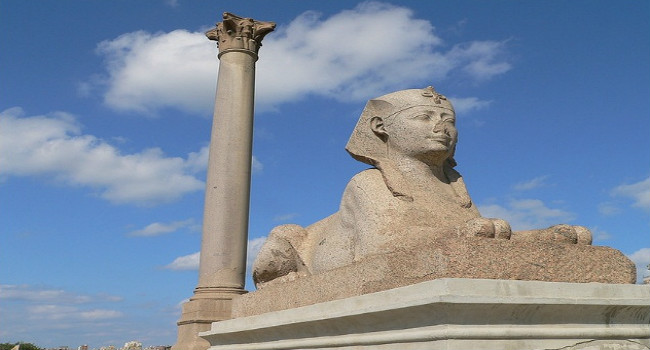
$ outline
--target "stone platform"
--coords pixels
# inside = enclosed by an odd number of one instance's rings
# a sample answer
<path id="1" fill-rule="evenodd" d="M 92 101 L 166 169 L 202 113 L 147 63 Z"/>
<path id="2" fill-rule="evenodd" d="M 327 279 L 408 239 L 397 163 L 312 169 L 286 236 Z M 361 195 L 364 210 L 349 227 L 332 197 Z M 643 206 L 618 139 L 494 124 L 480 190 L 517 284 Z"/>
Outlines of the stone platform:
<path id="1" fill-rule="evenodd" d="M 394 246 L 393 252 L 364 259 L 347 266 L 293 280 L 283 277 L 265 284 L 260 290 L 239 296 L 233 302 L 232 318 L 244 317 L 262 313 L 287 309 L 376 292 L 441 278 L 464 278 L 582 283 L 596 282 L 614 284 L 633 284 L 636 280 L 635 264 L 619 251 L 608 247 L 574 244 L 560 244 L 552 242 L 519 242 L 501 239 L 489 239 L 478 237 L 432 239 L 424 235 L 420 241 L 414 240 Z"/>
<path id="2" fill-rule="evenodd" d="M 650 285 L 582 283 L 443 278 L 398 288 L 306 306 L 213 323 L 210 330 L 199 335 L 210 342 L 212 350 L 277 349 L 472 349 L 480 350 L 571 349 L 650 349 Z"/>

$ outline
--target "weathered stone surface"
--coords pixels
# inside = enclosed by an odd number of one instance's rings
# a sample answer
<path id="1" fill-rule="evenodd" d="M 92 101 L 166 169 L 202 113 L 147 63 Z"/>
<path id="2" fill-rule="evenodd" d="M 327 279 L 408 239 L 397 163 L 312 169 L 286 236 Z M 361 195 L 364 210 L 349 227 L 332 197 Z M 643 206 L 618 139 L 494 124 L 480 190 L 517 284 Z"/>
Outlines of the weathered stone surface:
<path id="1" fill-rule="evenodd" d="M 214 323 L 210 331 L 204 332 L 200 335 L 210 342 L 213 350 L 276 349 L 379 349 L 510 350 L 555 349 L 608 350 L 617 349 L 634 350 L 650 348 L 650 286 L 592 283 L 572 283 L 469 279 L 438 279 L 395 289 L 306 306 Z"/>
<path id="2" fill-rule="evenodd" d="M 353 158 L 375 167 L 355 174 L 344 191 L 338 212 L 305 228 L 295 225 L 278 226 L 273 230 L 258 255 L 253 267 L 253 278 L 258 288 L 263 288 L 265 283 L 293 280 L 300 276 L 315 275 L 336 269 L 340 276 L 347 274 L 340 267 L 364 265 L 363 260 L 371 258 L 375 265 L 390 264 L 392 260 L 383 262 L 380 256 L 397 252 L 405 246 L 414 248 L 408 254 L 415 256 L 429 256 L 435 250 L 449 250 L 440 255 L 453 260 L 454 256 L 477 251 L 477 265 L 458 263 L 453 266 L 459 276 L 470 278 L 497 278 L 554 281 L 593 281 L 591 276 L 580 275 L 585 271 L 598 270 L 603 275 L 616 275 L 620 269 L 608 270 L 612 265 L 632 265 L 625 257 L 619 257 L 616 262 L 590 258 L 583 254 L 580 259 L 559 257 L 554 252 L 571 248 L 553 246 L 546 243 L 565 245 L 591 245 L 591 232 L 585 227 L 562 224 L 543 229 L 513 232 L 506 220 L 482 217 L 470 198 L 462 177 L 455 169 L 454 155 L 458 138 L 453 107 L 445 97 L 429 87 L 395 92 L 369 101 L 361 115 L 346 148 Z M 528 253 L 533 254 L 536 260 L 544 261 L 544 273 L 526 268 Z M 414 273 L 406 268 L 402 275 L 396 274 L 392 286 L 405 285 L 406 281 L 402 276 Z M 465 239 L 472 237 L 512 241 L 508 243 Z M 577 272 L 566 272 L 570 265 L 565 260 L 575 264 Z M 483 265 L 500 271 L 487 273 L 481 270 Z M 630 283 L 634 280 L 625 275 L 621 281 L 611 283 Z M 414 261 L 413 270 L 420 271 L 422 263 Z M 502 252 L 501 246 L 508 246 L 510 251 Z M 468 247 L 469 242 L 476 242 L 477 247 Z M 341 277 L 341 283 L 347 283 L 347 278 Z M 493 247 L 484 250 L 483 245 Z M 446 272 L 439 276 L 450 276 Z"/>
<path id="3" fill-rule="evenodd" d="M 241 296 L 233 301 L 233 317 L 242 317 L 303 306 L 381 291 L 425 281 L 443 278 L 466 278 L 585 283 L 593 282 L 617 284 L 634 283 L 636 276 L 635 265 L 620 252 L 612 248 L 575 244 L 560 244 L 549 242 L 517 242 L 509 240 L 474 237 L 429 239 L 422 231 L 423 236 L 407 245 L 402 243 L 395 246 L 393 252 L 367 258 L 346 266 L 312 275 L 297 278 L 293 274 L 266 284 L 261 289 Z"/>

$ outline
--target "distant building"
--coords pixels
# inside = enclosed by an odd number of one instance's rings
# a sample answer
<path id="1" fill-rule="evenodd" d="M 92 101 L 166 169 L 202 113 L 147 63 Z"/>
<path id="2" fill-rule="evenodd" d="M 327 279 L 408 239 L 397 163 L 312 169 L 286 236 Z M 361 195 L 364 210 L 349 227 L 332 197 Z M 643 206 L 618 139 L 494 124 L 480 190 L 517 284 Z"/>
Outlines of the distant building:
<path id="1" fill-rule="evenodd" d="M 137 341 L 130 341 L 126 343 L 125 343 L 123 348 L 120 349 L 122 350 L 143 350 L 142 347 L 142 343 Z"/>
<path id="2" fill-rule="evenodd" d="M 88 345 L 86 344 L 82 345 L 80 345 L 77 350 L 88 350 Z"/>

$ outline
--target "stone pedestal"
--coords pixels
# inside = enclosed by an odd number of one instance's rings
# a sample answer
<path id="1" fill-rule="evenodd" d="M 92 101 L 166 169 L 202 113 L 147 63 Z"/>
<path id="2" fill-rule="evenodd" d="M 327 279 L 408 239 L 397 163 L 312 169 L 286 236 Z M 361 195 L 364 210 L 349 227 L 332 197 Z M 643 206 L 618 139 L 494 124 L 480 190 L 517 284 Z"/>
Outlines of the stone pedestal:
<path id="1" fill-rule="evenodd" d="M 233 317 L 241 317 L 288 309 L 376 292 L 436 279 L 451 278 L 466 278 L 504 280 L 526 280 L 550 282 L 628 284 L 636 282 L 635 264 L 619 251 L 606 247 L 576 244 L 562 244 L 538 242 L 518 242 L 500 239 L 488 239 L 481 237 L 447 238 L 430 238 L 425 234 L 421 240 L 416 240 L 404 246 L 395 246 L 395 252 L 370 257 L 339 268 L 312 275 L 296 278 L 294 274 L 263 284 L 261 289 L 238 297 L 233 304 Z"/>
<path id="2" fill-rule="evenodd" d="M 201 332 L 209 330 L 213 322 L 225 320 L 231 318 L 231 313 L 233 296 L 242 294 L 243 292 L 239 290 L 235 290 L 225 293 L 202 293 L 197 289 L 194 296 L 187 302 L 182 305 L 182 312 L 180 320 L 177 324 L 178 326 L 178 337 L 173 349 L 206 349 L 210 346 L 208 342 L 197 335 Z"/>
<path id="3" fill-rule="evenodd" d="M 576 283 L 500 280 L 464 279 L 440 279 L 398 288 L 306 306 L 212 323 L 211 329 L 199 335 L 211 343 L 211 350 L 278 349 L 445 349 L 502 350 L 549 349 L 650 349 L 650 286 L 594 283 Z"/>

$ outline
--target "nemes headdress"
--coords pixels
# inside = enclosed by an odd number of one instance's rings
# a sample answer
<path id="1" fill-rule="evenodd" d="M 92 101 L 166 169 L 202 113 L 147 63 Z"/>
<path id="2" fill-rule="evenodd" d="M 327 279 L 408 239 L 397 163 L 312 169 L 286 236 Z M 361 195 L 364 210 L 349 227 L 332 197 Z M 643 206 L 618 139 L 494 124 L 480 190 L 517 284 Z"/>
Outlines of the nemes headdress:
<path id="1" fill-rule="evenodd" d="M 446 109 L 453 112 L 454 108 L 448 99 L 443 95 L 437 92 L 431 85 L 423 89 L 411 89 L 394 92 L 368 101 L 346 146 L 346 150 L 354 159 L 376 167 L 380 170 L 388 187 L 396 197 L 408 201 L 414 200 L 409 194 L 408 185 L 403 180 L 396 168 L 387 160 L 386 147 L 383 142 L 373 131 L 370 124 L 372 117 L 380 117 L 387 121 L 398 113 L 414 107 L 425 106 Z M 461 175 L 452 168 L 456 165 L 452 154 L 445 164 L 445 172 L 452 185 L 457 182 L 462 187 L 455 190 L 461 198 L 464 206 L 470 206 L 471 202 L 462 182 Z"/>
<path id="2" fill-rule="evenodd" d="M 368 101 L 348 142 L 346 149 L 352 157 L 359 161 L 375 166 L 377 161 L 386 157 L 385 152 L 386 149 L 382 140 L 377 137 L 371 129 L 370 124 L 370 120 L 377 115 L 385 120 L 389 119 L 398 113 L 407 109 L 420 106 L 430 106 L 454 111 L 453 107 L 447 98 L 435 91 L 433 87 L 430 86 L 424 89 L 411 89 L 394 92 Z"/>

